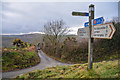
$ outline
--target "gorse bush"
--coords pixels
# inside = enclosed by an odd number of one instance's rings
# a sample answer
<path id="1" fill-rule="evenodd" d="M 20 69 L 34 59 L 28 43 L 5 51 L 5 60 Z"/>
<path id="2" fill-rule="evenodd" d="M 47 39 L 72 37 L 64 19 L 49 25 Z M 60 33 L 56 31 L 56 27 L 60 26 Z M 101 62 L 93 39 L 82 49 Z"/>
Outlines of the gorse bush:
<path id="1" fill-rule="evenodd" d="M 17 46 L 15 47 L 21 47 L 19 46 L 23 47 L 24 45 L 23 41 L 19 39 L 14 39 L 13 41 L 13 45 Z"/>
<path id="2" fill-rule="evenodd" d="M 32 44 L 28 44 L 26 41 L 25 43 L 20 39 L 14 39 L 12 43 L 13 43 L 13 44 L 17 49 L 22 48 L 28 47 L 32 46 Z"/>
<path id="3" fill-rule="evenodd" d="M 24 43 L 26 48 L 27 46 L 28 48 L 28 43 L 27 42 Z"/>

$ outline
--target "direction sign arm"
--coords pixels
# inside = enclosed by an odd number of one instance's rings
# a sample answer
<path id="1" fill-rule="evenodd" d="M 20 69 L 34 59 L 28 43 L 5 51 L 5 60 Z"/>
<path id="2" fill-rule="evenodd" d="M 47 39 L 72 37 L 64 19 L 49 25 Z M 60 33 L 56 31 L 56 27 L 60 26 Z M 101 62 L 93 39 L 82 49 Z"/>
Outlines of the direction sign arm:
<path id="1" fill-rule="evenodd" d="M 85 12 L 72 12 L 72 15 L 75 16 L 89 16 L 89 13 Z"/>

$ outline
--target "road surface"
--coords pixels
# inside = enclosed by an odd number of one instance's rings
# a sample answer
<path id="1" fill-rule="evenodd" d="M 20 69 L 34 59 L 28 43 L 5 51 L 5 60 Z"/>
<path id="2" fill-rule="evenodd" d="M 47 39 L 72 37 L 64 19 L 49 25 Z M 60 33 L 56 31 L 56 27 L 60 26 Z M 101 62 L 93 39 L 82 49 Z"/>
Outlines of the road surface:
<path id="1" fill-rule="evenodd" d="M 35 66 L 28 68 L 23 69 L 15 71 L 3 72 L 2 74 L 2 78 L 14 78 L 18 75 L 24 74 L 30 71 L 39 70 L 37 69 L 41 70 L 46 68 L 47 67 L 52 67 L 58 65 L 73 65 L 71 64 L 63 63 L 55 60 L 49 57 L 41 51 L 39 50 L 38 49 L 38 54 L 41 60 L 41 62 Z"/>

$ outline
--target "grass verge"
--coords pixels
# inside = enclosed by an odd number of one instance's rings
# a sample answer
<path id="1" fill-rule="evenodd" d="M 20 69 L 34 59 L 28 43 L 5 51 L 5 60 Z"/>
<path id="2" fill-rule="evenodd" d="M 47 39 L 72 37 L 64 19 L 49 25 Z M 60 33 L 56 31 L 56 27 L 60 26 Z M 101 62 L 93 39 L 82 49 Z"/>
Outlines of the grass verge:
<path id="1" fill-rule="evenodd" d="M 40 62 L 40 60 L 35 48 L 36 47 L 28 47 L 30 48 L 25 48 L 17 50 L 15 49 L 11 49 L 13 48 L 9 49 L 6 48 L 2 50 L 2 71 L 4 72 L 8 71 L 17 70 L 29 67 L 36 65 Z"/>
<path id="2" fill-rule="evenodd" d="M 89 70 L 91 69 L 88 69 L 87 65 L 88 65 L 87 63 L 83 64 L 78 64 L 67 66 L 63 66 L 49 67 L 43 70 L 38 70 L 30 72 L 27 73 L 16 77 L 17 78 L 21 78 L 25 80 L 27 79 L 36 78 L 47 78 L 45 79 L 54 78 L 61 78 L 59 79 L 66 78 L 120 78 L 119 76 L 118 61 L 119 60 L 116 60 L 112 61 L 104 61 L 96 63 L 93 63 L 93 69 Z"/>

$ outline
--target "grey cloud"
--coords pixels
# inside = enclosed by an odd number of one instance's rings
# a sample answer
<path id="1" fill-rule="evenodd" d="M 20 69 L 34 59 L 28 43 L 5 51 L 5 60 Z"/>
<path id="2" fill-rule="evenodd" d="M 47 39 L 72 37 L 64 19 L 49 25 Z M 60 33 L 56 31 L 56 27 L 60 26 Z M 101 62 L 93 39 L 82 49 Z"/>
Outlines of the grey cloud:
<path id="1" fill-rule="evenodd" d="M 69 27 L 73 27 L 80 26 L 80 27 L 84 25 L 84 23 L 88 21 L 88 17 L 74 16 L 72 16 L 72 11 L 88 12 L 88 8 L 90 3 L 83 3 L 77 2 L 79 3 L 74 2 L 70 2 L 68 3 L 64 2 L 58 3 L 48 3 L 50 2 L 44 3 L 39 2 L 37 3 L 3 3 L 3 11 L 14 13 L 15 13 L 21 16 L 14 16 L 12 17 L 5 15 L 3 12 L 2 16 L 4 21 L 3 22 L 3 33 L 14 33 L 31 32 L 43 30 L 43 25 L 47 22 L 52 20 L 63 19 Z M 108 18 L 116 15 L 116 11 L 118 10 L 114 9 L 116 7 L 116 3 L 92 3 L 95 4 L 96 9 L 95 13 L 96 15 L 95 17 L 103 16 L 107 18 L 108 16 Z M 108 14 L 112 9 L 113 11 L 113 12 L 109 14 Z M 114 4 L 113 5 L 113 6 L 110 5 Z"/>

